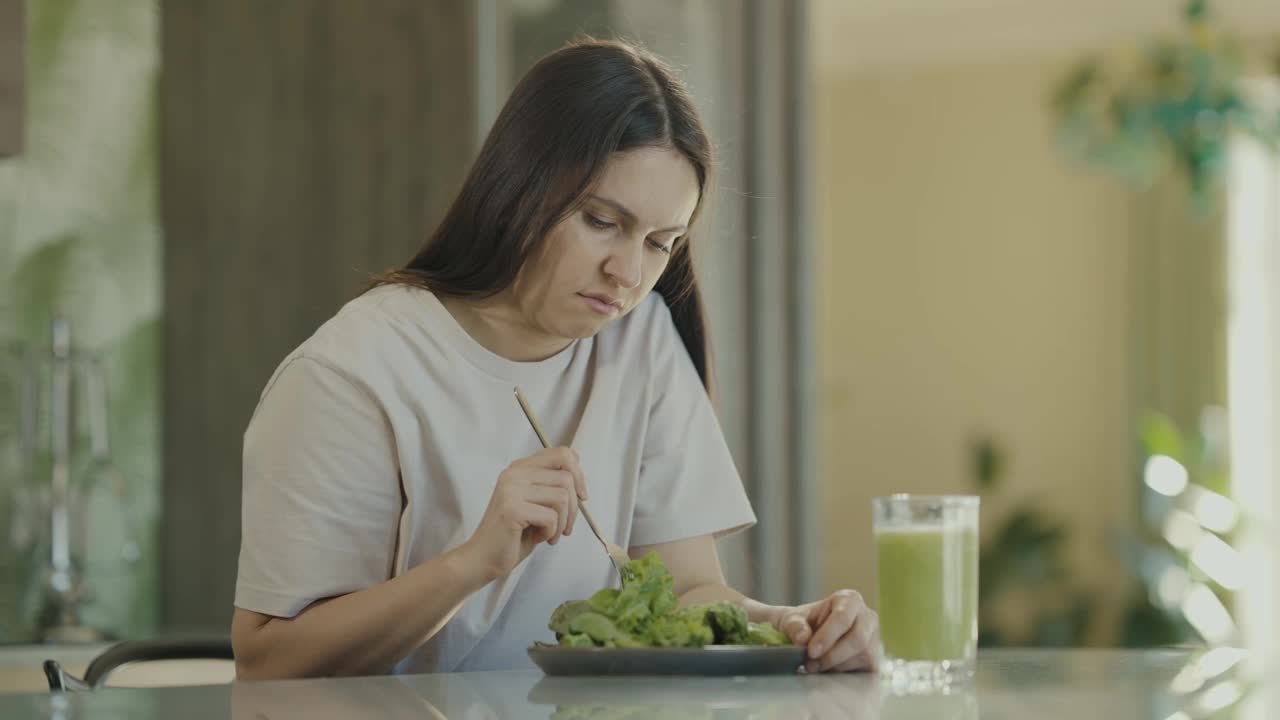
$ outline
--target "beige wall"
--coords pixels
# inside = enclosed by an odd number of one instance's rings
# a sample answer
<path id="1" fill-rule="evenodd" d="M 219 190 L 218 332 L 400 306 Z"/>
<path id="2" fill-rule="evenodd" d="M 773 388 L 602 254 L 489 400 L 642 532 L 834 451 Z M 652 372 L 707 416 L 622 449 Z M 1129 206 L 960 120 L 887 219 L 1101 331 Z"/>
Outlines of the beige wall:
<path id="1" fill-rule="evenodd" d="M 1029 498 L 1070 522 L 1070 564 L 1083 580 L 1115 602 L 1123 593 L 1123 571 L 1109 553 L 1107 531 L 1129 518 L 1132 496 L 1128 308 L 1129 242 L 1134 223 L 1131 199 L 1098 175 L 1068 168 L 1053 151 L 1046 95 L 1065 67 L 1055 63 L 1021 62 L 924 70 L 822 71 L 817 89 L 821 256 L 821 342 L 824 461 L 822 533 L 826 587 L 857 587 L 876 597 L 869 514 L 871 497 L 892 492 L 969 492 L 968 442 L 973 434 L 989 431 L 1010 451 L 1007 490 L 983 508 L 983 527 L 990 531 L 1013 501 Z"/>

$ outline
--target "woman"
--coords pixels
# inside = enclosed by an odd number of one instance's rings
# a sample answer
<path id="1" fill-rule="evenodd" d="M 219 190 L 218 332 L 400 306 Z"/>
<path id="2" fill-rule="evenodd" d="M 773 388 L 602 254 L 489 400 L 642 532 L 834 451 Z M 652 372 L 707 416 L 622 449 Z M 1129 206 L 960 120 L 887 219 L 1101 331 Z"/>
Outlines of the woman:
<path id="1" fill-rule="evenodd" d="M 703 201 L 711 169 L 711 147 L 684 84 L 654 55 L 622 43 L 589 41 L 572 44 L 541 60 L 513 91 L 448 214 L 415 259 L 346 306 L 282 362 L 263 392 L 245 436 L 242 547 L 232 630 L 238 674 L 242 679 L 496 669 L 527 665 L 526 647 L 551 637 L 546 624 L 555 606 L 615 582 L 614 572 L 596 539 L 579 527 L 575 495 L 587 500 L 602 533 L 637 557 L 656 550 L 671 569 L 682 604 L 724 600 L 742 603 L 753 620 L 773 623 L 808 650 L 810 671 L 873 669 L 878 653 L 878 618 L 852 590 L 797 608 L 767 606 L 726 587 L 715 540 L 755 522 L 708 397 L 711 383 L 703 308 L 691 261 L 689 233 Z M 511 393 L 520 385 L 556 448 L 543 450 Z"/>

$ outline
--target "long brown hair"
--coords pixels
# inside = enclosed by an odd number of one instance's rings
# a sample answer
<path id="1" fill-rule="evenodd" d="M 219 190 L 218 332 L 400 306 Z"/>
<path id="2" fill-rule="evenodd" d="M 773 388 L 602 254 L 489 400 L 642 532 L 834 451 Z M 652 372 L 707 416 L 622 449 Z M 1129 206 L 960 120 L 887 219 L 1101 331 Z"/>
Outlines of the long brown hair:
<path id="1" fill-rule="evenodd" d="M 688 159 L 698 175 L 699 199 L 692 218 L 699 215 L 712 173 L 712 147 L 686 86 L 666 63 L 645 49 L 626 41 L 577 40 L 539 60 L 518 83 L 496 120 L 457 197 L 423 247 L 404 268 L 374 278 L 374 285 L 398 283 L 419 286 L 443 296 L 484 299 L 511 287 L 521 267 L 557 223 L 579 208 L 587 192 L 598 180 L 611 153 L 656 145 L 673 148 Z M 654 289 L 666 300 L 679 334 L 708 392 L 712 391 L 709 344 L 703 305 L 687 235 L 678 243 Z"/>

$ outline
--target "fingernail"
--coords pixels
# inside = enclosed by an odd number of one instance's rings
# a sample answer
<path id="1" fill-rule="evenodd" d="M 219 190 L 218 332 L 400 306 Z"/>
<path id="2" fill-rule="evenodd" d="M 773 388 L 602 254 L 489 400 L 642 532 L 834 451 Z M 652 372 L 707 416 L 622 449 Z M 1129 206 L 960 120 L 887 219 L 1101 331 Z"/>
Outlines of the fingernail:
<path id="1" fill-rule="evenodd" d="M 809 646 L 809 653 L 810 657 L 816 659 L 822 656 L 824 649 L 825 649 L 821 643 L 815 643 Z"/>

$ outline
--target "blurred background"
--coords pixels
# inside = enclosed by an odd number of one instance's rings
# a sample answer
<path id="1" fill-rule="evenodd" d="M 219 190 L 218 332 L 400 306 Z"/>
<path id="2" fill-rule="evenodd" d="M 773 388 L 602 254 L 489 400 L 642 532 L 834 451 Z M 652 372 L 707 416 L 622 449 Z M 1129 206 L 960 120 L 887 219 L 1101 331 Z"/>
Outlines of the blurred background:
<path id="1" fill-rule="evenodd" d="M 357 292 L 367 274 L 405 262 L 443 211 L 507 93 L 532 62 L 578 34 L 631 37 L 670 59 L 686 75 L 718 145 L 721 171 L 697 251 L 708 293 L 723 425 L 762 522 L 723 548 L 732 581 L 769 602 L 798 602 L 846 586 L 876 597 L 870 498 L 896 492 L 982 494 L 982 645 L 1143 646 L 1277 642 L 1275 524 L 1280 462 L 1280 160 L 1280 5 L 1270 0 L 382 0 L 0 0 L 0 644 L 80 643 L 228 629 L 239 542 L 240 439 L 260 391 L 278 361 Z"/>

